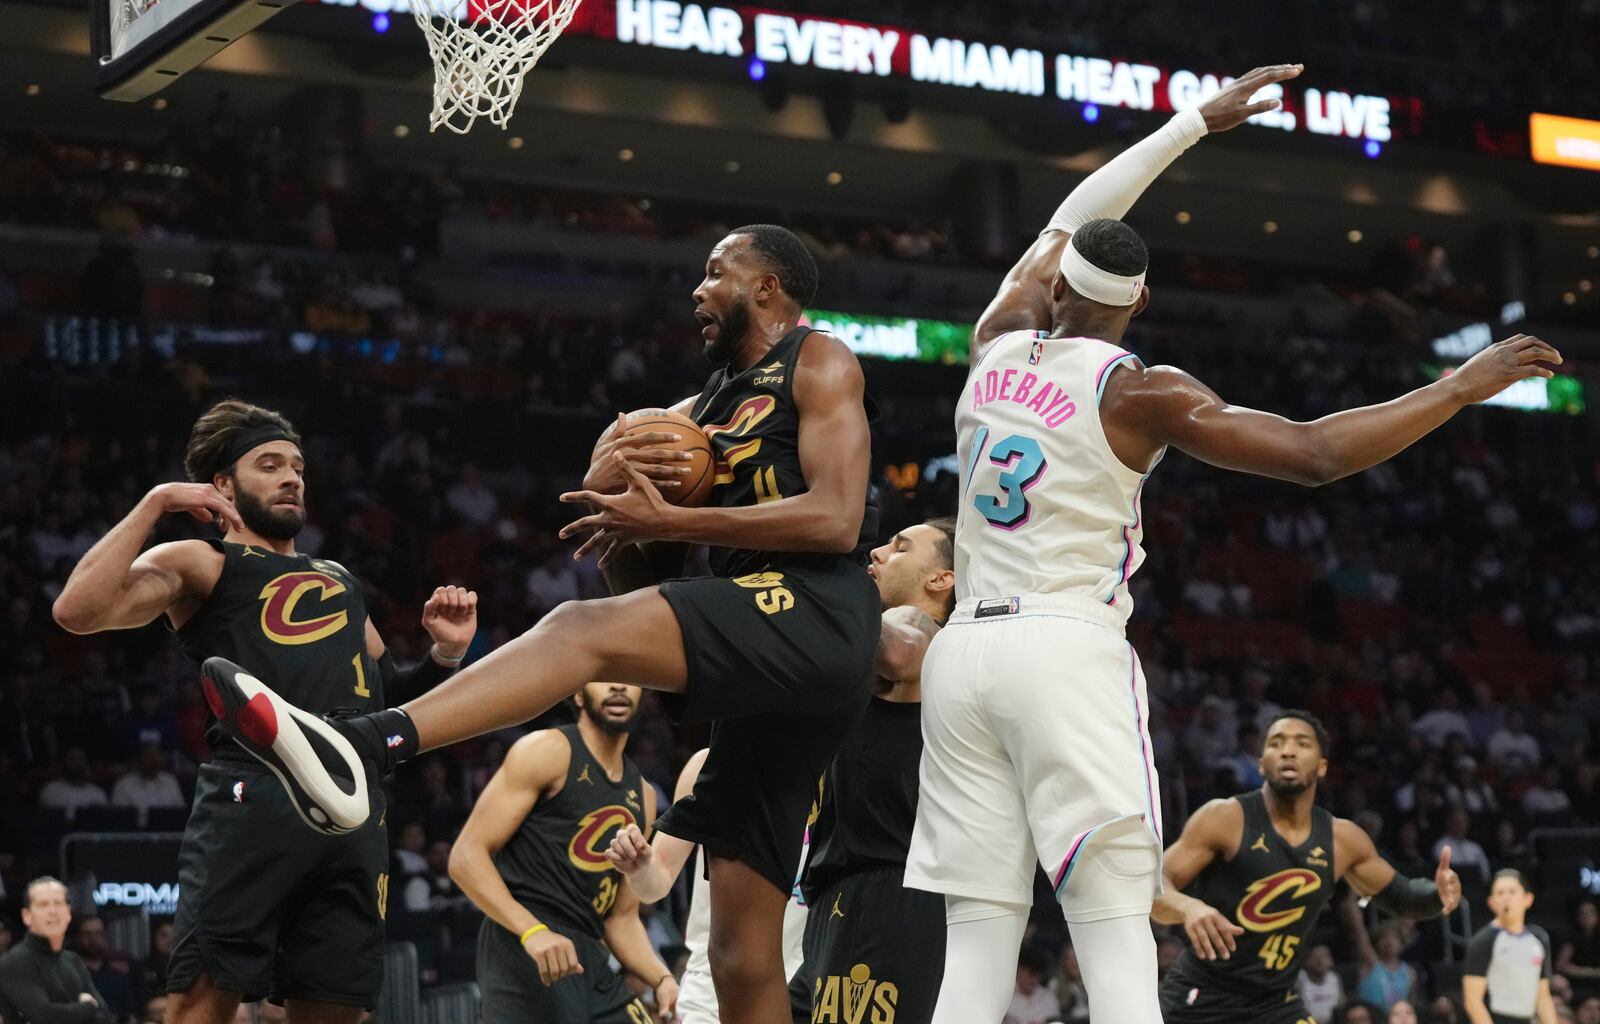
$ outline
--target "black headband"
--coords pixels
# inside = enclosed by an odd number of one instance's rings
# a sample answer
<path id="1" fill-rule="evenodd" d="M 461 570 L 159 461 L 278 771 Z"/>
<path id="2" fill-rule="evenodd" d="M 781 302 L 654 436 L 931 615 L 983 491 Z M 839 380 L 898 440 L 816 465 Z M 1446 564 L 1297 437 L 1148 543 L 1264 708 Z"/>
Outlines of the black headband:
<path id="1" fill-rule="evenodd" d="M 278 440 L 294 441 L 292 435 L 281 427 L 273 425 L 263 425 L 244 430 L 223 453 L 212 474 L 226 472 L 244 455 L 254 448 L 262 444 Z"/>

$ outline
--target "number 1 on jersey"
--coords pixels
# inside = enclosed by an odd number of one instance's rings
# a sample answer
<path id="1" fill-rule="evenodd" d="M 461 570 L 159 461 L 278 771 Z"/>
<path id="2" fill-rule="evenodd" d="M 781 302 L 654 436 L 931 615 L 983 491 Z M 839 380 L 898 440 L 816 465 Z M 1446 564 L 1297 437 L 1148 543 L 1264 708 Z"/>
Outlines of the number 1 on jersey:
<path id="1" fill-rule="evenodd" d="M 975 508 L 991 525 L 1008 530 L 1018 529 L 1028 521 L 1031 512 L 1026 492 L 1040 480 L 1048 466 L 1038 441 L 1025 435 L 1012 434 L 995 443 L 988 453 L 990 463 L 1004 468 L 997 480 L 1005 495 L 1005 500 L 989 494 L 979 494 L 974 499 Z M 973 460 L 974 468 L 978 460 L 976 455 Z"/>

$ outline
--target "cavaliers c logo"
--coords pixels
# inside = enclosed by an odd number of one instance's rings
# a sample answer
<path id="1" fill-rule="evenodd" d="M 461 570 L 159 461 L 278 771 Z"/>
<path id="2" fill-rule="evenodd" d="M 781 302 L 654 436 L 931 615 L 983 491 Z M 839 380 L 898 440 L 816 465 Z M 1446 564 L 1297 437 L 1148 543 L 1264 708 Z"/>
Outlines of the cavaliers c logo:
<path id="1" fill-rule="evenodd" d="M 716 471 L 714 483 L 718 485 L 732 483 L 735 478 L 733 467 L 760 451 L 762 441 L 758 437 L 739 443 L 718 442 L 714 439 L 722 433 L 734 438 L 746 435 L 771 414 L 777 407 L 776 397 L 769 395 L 759 395 L 746 400 L 737 407 L 727 422 L 704 426 L 703 430 L 708 439 L 712 439 L 714 448 L 719 449 L 715 467 Z"/>
<path id="2" fill-rule="evenodd" d="M 1294 868 L 1281 871 L 1258 880 L 1247 888 L 1236 912 L 1236 917 L 1240 925 L 1253 932 L 1271 932 L 1287 926 L 1302 918 L 1306 911 L 1304 905 L 1272 911 L 1266 908 L 1277 898 L 1285 896 L 1300 900 L 1321 888 L 1322 881 L 1315 872 L 1302 868 Z"/>
<path id="3" fill-rule="evenodd" d="M 264 602 L 261 614 L 261 627 L 267 637 L 278 644 L 298 645 L 316 642 L 341 630 L 348 623 L 348 611 L 340 610 L 335 613 L 299 620 L 294 617 L 296 607 L 305 595 L 314 590 L 320 590 L 322 602 L 345 592 L 346 586 L 333 576 L 317 571 L 296 571 L 281 575 L 266 584 L 259 596 Z"/>
<path id="4" fill-rule="evenodd" d="M 582 818 L 568 847 L 569 861 L 582 871 L 597 872 L 611 871 L 614 867 L 605 856 L 605 851 L 609 846 L 611 831 L 637 823 L 633 813 L 626 808 L 618 805 L 609 805 L 591 812 Z"/>

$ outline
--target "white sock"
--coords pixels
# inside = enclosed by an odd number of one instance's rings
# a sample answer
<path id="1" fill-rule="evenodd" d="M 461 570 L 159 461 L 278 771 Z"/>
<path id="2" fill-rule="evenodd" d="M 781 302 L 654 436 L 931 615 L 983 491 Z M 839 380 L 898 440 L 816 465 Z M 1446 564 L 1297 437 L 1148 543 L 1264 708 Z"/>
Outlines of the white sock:
<path id="1" fill-rule="evenodd" d="M 947 896 L 946 966 L 931 1024 L 971 1024 L 1001 1021 L 1009 1005 L 1015 986 L 1017 959 L 1030 908 L 1026 906 L 962 897 Z"/>
<path id="2" fill-rule="evenodd" d="M 1090 1011 L 1095 1020 L 1105 1019 L 1123 1024 L 1163 1024 L 1157 992 L 1158 980 L 1156 948 L 1148 915 L 1116 917 L 1089 922 L 1067 922 L 1087 991 Z"/>

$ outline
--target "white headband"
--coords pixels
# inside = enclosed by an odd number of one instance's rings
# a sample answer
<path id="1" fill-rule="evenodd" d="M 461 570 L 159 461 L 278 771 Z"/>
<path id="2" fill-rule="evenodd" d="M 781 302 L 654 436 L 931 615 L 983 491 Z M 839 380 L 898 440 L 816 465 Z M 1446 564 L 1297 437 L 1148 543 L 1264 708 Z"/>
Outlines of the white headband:
<path id="1" fill-rule="evenodd" d="M 1116 307 L 1132 306 L 1137 300 L 1146 277 L 1144 272 L 1132 277 L 1114 274 L 1092 264 L 1070 240 L 1063 250 L 1059 268 L 1069 285 L 1080 294 L 1098 303 Z"/>

